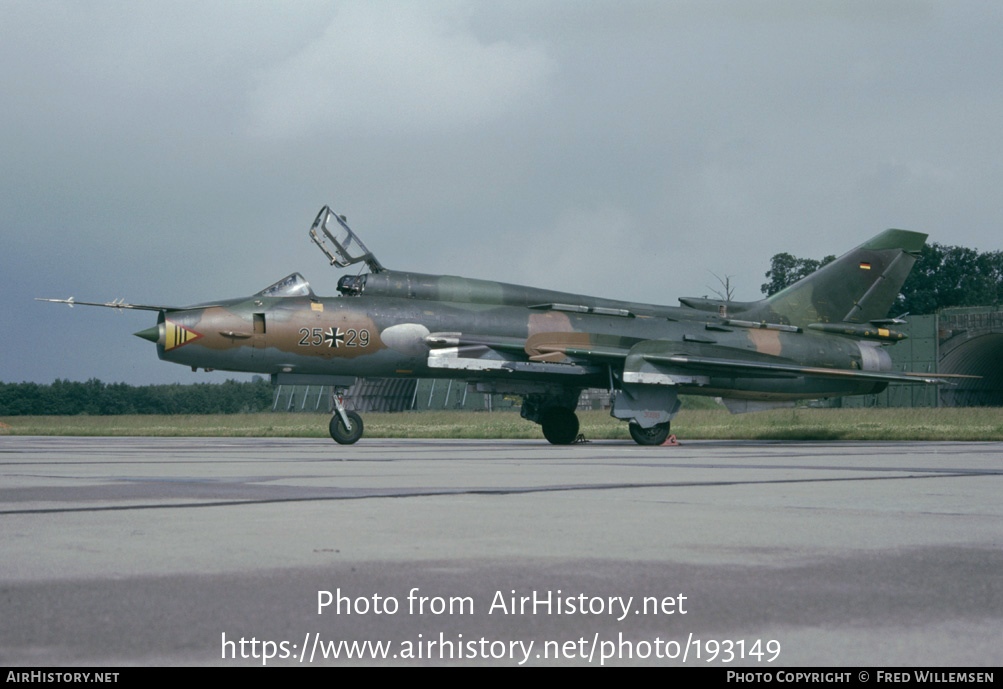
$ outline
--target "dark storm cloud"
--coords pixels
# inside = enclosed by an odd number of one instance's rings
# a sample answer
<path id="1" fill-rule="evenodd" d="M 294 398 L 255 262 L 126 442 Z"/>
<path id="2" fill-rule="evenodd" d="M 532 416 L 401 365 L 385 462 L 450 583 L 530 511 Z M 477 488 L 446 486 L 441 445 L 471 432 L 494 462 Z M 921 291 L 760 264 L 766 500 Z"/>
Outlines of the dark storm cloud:
<path id="1" fill-rule="evenodd" d="M 305 236 L 309 221 L 324 202 L 341 210 L 388 267 L 467 275 L 661 303 L 717 288 L 713 273 L 732 276 L 740 298 L 755 298 L 771 254 L 785 250 L 808 257 L 842 252 L 890 225 L 926 232 L 937 242 L 1000 249 L 998 191 L 1001 181 L 1001 10 L 988 3 L 856 2 L 656 2 L 567 4 L 566 3 L 0 3 L 0 82 L 4 92 L 0 213 L 5 245 L 0 263 L 7 294 L 0 381 L 103 378 L 137 383 L 223 379 L 158 362 L 151 345 L 128 334 L 149 325 L 148 317 L 35 303 L 34 296 L 181 304 L 251 293 L 297 269 L 321 292 L 331 294 L 337 278 Z"/>

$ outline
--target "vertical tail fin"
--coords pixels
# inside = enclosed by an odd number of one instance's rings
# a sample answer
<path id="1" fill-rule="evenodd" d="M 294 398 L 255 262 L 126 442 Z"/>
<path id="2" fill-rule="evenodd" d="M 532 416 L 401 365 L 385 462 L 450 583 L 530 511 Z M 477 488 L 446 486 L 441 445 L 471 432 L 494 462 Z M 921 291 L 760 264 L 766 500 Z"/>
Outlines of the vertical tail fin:
<path id="1" fill-rule="evenodd" d="M 895 229 L 888 229 L 790 286 L 758 303 L 742 315 L 753 319 L 787 323 L 803 327 L 810 323 L 848 322 L 863 323 L 886 317 L 926 240 L 927 234 Z"/>

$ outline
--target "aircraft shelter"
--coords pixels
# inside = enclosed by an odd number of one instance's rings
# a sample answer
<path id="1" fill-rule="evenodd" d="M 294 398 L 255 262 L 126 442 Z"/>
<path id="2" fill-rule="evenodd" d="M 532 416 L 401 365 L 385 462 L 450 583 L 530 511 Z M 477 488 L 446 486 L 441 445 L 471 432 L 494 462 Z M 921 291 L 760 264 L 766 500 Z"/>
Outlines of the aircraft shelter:
<path id="1" fill-rule="evenodd" d="M 883 393 L 826 400 L 825 406 L 852 408 L 861 407 L 999 406 L 1003 406 L 1003 310 L 992 307 L 943 308 L 938 314 L 907 317 L 908 323 L 898 327 L 909 338 L 888 348 L 895 370 L 904 371 L 974 375 L 981 378 L 959 381 L 957 385 L 935 387 L 892 383 Z"/>

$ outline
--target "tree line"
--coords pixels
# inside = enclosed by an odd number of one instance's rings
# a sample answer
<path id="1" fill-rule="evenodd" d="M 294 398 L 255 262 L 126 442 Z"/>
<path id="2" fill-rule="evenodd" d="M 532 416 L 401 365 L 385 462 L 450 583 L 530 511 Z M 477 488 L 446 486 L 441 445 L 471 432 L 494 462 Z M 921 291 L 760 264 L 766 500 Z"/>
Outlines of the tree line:
<path id="1" fill-rule="evenodd" d="M 981 252 L 971 248 L 933 243 L 924 246 L 901 291 L 898 304 L 893 308 L 891 316 L 903 313 L 930 314 L 942 308 L 968 306 L 999 306 L 1003 300 L 1003 251 Z M 827 256 L 820 260 L 800 258 L 787 253 L 778 253 L 771 258 L 771 266 L 764 276 L 769 280 L 760 287 L 764 295 L 770 296 L 834 260 L 835 256 Z"/>
<path id="2" fill-rule="evenodd" d="M 221 414 L 261 412 L 270 410 L 273 402 L 274 388 L 267 379 L 259 378 L 251 382 L 228 380 L 221 384 L 208 383 L 135 386 L 122 383 L 105 383 L 97 379 L 80 382 L 57 379 L 50 385 L 27 382 L 17 383 L 0 383 L 0 416 L 35 415 L 60 415 L 175 414 Z"/>

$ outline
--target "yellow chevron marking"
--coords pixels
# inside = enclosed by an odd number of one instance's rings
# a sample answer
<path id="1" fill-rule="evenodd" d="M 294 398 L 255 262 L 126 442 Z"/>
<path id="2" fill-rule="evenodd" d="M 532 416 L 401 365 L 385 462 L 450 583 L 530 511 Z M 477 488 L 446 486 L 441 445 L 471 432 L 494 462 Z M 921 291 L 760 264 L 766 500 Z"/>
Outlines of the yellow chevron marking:
<path id="1" fill-rule="evenodd" d="M 202 334 L 168 320 L 165 323 L 165 351 L 169 351 L 178 347 L 182 346 L 202 337 Z"/>

